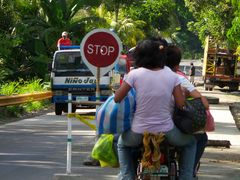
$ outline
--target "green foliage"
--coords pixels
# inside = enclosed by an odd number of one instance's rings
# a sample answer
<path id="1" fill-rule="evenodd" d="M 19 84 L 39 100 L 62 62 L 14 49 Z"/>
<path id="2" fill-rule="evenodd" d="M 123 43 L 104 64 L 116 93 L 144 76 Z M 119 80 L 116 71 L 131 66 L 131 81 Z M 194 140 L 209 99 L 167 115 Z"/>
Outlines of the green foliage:
<path id="1" fill-rule="evenodd" d="M 24 104 L 26 105 L 21 105 L 24 111 L 27 112 L 33 112 L 44 108 L 48 106 L 50 103 L 49 101 L 35 101 L 33 102 Z"/>
<path id="2" fill-rule="evenodd" d="M 2 85 L 1 84 L 0 94 L 3 95 L 9 96 L 10 95 L 17 94 L 18 92 L 18 87 L 20 83 L 18 82 L 9 82 L 7 83 L 6 83 Z"/>
<path id="3" fill-rule="evenodd" d="M 41 79 L 34 79 L 27 81 L 23 81 L 25 80 L 21 79 L 18 81 L 8 82 L 1 85 L 0 92 L 0 94 L 6 95 L 21 94 L 32 93 L 37 92 L 41 92 L 47 89 L 45 87 L 43 84 Z"/>
<path id="4" fill-rule="evenodd" d="M 174 7 L 174 2 L 171 0 L 160 0 L 162 1 L 156 0 L 147 0 L 145 1 L 141 1 L 134 4 L 128 7 L 127 11 L 129 16 L 135 20 L 142 20 L 146 22 L 148 27 L 152 27 L 161 31 L 162 31 L 169 27 L 170 25 L 170 20 L 169 18 Z"/>
<path id="5" fill-rule="evenodd" d="M 8 5 L 9 4 L 5 1 L 2 1 L 0 5 L 0 32 L 3 33 L 8 32 L 12 30 L 11 27 L 13 26 L 14 22 L 14 14 L 12 10 L 12 7 Z"/>
<path id="6" fill-rule="evenodd" d="M 234 12 L 234 19 L 232 21 L 232 27 L 228 30 L 227 35 L 227 36 L 229 39 L 231 44 L 234 46 L 238 45 L 238 50 L 240 47 L 240 5 L 239 1 L 235 0 L 232 0 L 232 2 L 235 14 Z"/>
<path id="7" fill-rule="evenodd" d="M 0 83 L 9 80 L 15 80 L 21 77 L 28 78 L 28 73 L 31 74 L 31 67 L 32 63 L 31 58 L 31 53 L 34 52 L 30 50 L 34 47 L 31 43 L 28 44 L 27 42 L 34 42 L 28 37 L 24 36 L 24 32 L 22 28 L 22 21 L 20 24 L 21 18 L 21 11 L 18 12 L 19 8 L 18 5 L 23 3 L 18 3 L 23 1 L 3 1 L 2 2 L 0 17 L 1 21 L 0 30 L 0 36 L 1 40 L 0 45 L 1 46 L 0 53 L 0 60 L 1 62 L 0 67 L 0 71 L 2 75 L 0 79 Z M 7 23 L 4 24 L 5 21 L 2 22 L 5 18 Z M 17 30 L 20 29 L 20 31 Z"/>
<path id="8" fill-rule="evenodd" d="M 38 79 L 35 79 L 27 81 L 23 81 L 23 79 L 22 79 L 17 82 L 9 82 L 1 85 L 0 94 L 10 96 L 8 95 L 21 94 L 38 92 L 42 92 L 46 90 L 45 86 L 43 85 L 42 80 Z M 41 101 L 36 101 L 18 105 L 4 107 L 0 108 L 1 115 L 0 117 L 3 118 L 4 116 L 7 117 L 18 117 L 25 113 L 26 113 L 39 110 L 44 108 L 50 105 L 50 101 L 48 100 L 45 100 Z"/>
<path id="9" fill-rule="evenodd" d="M 233 10 L 231 2 L 228 0 L 201 0 L 203 1 L 195 0 L 185 0 L 186 5 L 193 14 L 195 20 L 194 20 L 187 25 L 189 25 L 189 29 L 197 34 L 202 41 L 203 43 L 207 35 L 209 35 L 214 38 L 217 42 L 222 43 L 226 42 L 227 40 L 227 33 L 229 29 L 232 25 L 232 21 L 234 16 L 234 10 Z"/>
<path id="10" fill-rule="evenodd" d="M 67 31 L 70 33 L 70 37 L 73 38 L 78 37 L 85 33 L 85 27 L 86 19 L 76 18 L 77 13 L 82 9 L 88 8 L 90 6 L 97 6 L 100 4 L 99 1 L 88 0 L 59 0 L 51 1 L 46 0 L 39 1 L 38 7 L 42 10 L 37 12 L 35 17 L 30 15 L 24 19 L 25 25 L 26 23 L 25 29 L 29 26 L 34 28 L 29 30 L 33 31 L 34 39 L 39 39 L 43 41 L 47 48 L 51 51 L 56 51 L 56 44 L 57 40 L 60 36 L 62 31 Z M 92 20 L 96 22 L 100 19 L 94 16 Z"/>
<path id="11" fill-rule="evenodd" d="M 51 61 L 53 53 L 56 49 L 57 40 L 60 36 L 62 31 L 68 31 L 74 44 L 79 44 L 86 33 L 96 28 L 113 28 L 120 38 L 125 46 L 131 47 L 136 45 L 136 42 L 145 37 L 152 36 L 163 36 L 171 39 L 182 48 L 184 55 L 194 58 L 202 53 L 201 45 L 204 41 L 206 36 L 209 35 L 228 46 L 236 47 L 240 45 L 240 7 L 239 0 L 144 0 L 43 0 L 0 0 L 0 67 L 0 83 L 11 81 L 15 81 L 21 78 L 25 80 L 35 77 L 46 80 L 49 79 L 48 65 Z"/>
<path id="12" fill-rule="evenodd" d="M 195 20 L 193 16 L 185 6 L 184 0 L 176 0 L 176 7 L 174 11 L 172 12 L 175 14 L 172 18 L 171 22 L 171 26 L 168 30 L 167 28 L 168 34 L 174 42 L 175 43 L 182 49 L 183 58 L 188 59 L 198 59 L 202 56 L 203 52 L 203 51 L 201 47 L 201 42 L 199 39 L 193 32 L 189 31 L 187 24 L 191 21 Z"/>
<path id="13" fill-rule="evenodd" d="M 22 82 L 21 86 L 18 89 L 18 94 L 32 93 L 36 92 L 40 92 L 44 90 L 43 88 L 43 84 L 42 84 L 40 79 L 35 79 L 31 80 Z"/>
<path id="14" fill-rule="evenodd" d="M 3 71 L 4 67 L 3 65 L 6 61 L 9 56 L 11 55 L 11 51 L 12 47 L 18 44 L 18 39 L 15 37 L 13 37 L 14 33 L 14 25 L 15 19 L 14 12 L 12 8 L 12 6 L 10 6 L 8 1 L 3 1 L 5 0 L 1 1 L 0 12 L 0 40 L 1 38 L 0 45 L 1 49 L 0 50 L 0 58 L 1 62 L 0 67 L 0 71 Z"/>
<path id="15" fill-rule="evenodd" d="M 201 0 L 203 1 L 195 0 L 185 0 L 186 5 L 193 14 L 196 19 L 189 23 L 189 29 L 193 32 L 197 34 L 204 44 L 205 37 L 209 35 L 214 38 L 217 44 L 223 48 L 237 49 L 236 55 L 239 55 L 240 43 L 240 5 L 239 0 Z"/>
<path id="16" fill-rule="evenodd" d="M 141 29 L 145 26 L 145 22 L 140 20 L 135 20 L 135 21 L 129 18 L 119 20 L 116 24 L 114 28 L 116 31 L 121 40 L 122 40 L 123 44 L 129 48 L 136 46 L 137 42 L 145 37 L 145 34 L 143 30 Z"/>
<path id="17" fill-rule="evenodd" d="M 0 36 L 1 40 L 0 45 L 2 47 L 0 50 L 0 60 L 3 64 L 0 64 L 0 72 L 3 72 L 3 76 L 1 76 L 0 81 L 12 80 L 13 81 L 17 80 L 18 78 L 29 79 L 33 77 L 38 77 L 44 79 L 49 79 L 47 67 L 51 60 L 53 52 L 56 50 L 56 44 L 58 39 L 61 35 L 61 31 L 69 31 L 70 35 L 74 43 L 80 44 L 80 40 L 85 34 L 86 23 L 101 22 L 98 17 L 85 17 L 81 18 L 77 13 L 82 9 L 88 9 L 90 5 L 99 5 L 99 0 L 56 0 L 52 1 L 48 0 L 37 0 L 33 1 L 29 0 L 18 0 L 12 1 L 2 0 L 0 8 Z"/>
<path id="18" fill-rule="evenodd" d="M 22 113 L 23 115 L 24 111 L 24 110 L 22 106 L 8 106 L 6 107 L 1 107 L 0 110 L 1 113 L 0 116 L 1 119 L 12 117 L 20 117 Z"/>
<path id="19" fill-rule="evenodd" d="M 239 62 L 240 60 L 240 46 L 238 46 L 236 50 L 236 54 L 238 58 Z"/>
<path id="20" fill-rule="evenodd" d="M 14 41 L 7 33 L 4 33 L 0 34 L 0 40 L 1 38 L 0 45 L 1 48 L 0 53 L 0 58 L 2 58 L 2 60 L 1 64 L 3 64 L 3 61 L 7 59 L 11 54 L 11 47 L 13 46 L 14 42 Z"/>
<path id="21" fill-rule="evenodd" d="M 125 12 L 124 11 L 120 9 L 118 16 L 118 21 L 115 20 L 114 15 L 115 17 L 114 12 L 109 12 L 106 7 L 105 4 L 103 4 L 97 8 L 96 9 L 93 13 L 100 17 L 105 19 L 106 21 L 105 27 L 111 28 L 114 29 L 114 30 L 120 38 L 122 42 L 126 47 L 130 48 L 136 45 L 137 41 L 144 38 L 145 36 L 143 29 L 146 23 L 144 21 L 138 20 L 134 20 L 130 18 L 125 16 Z"/>
<path id="22" fill-rule="evenodd" d="M 114 16 L 112 20 L 116 22 L 118 22 L 119 18 L 119 14 L 121 10 L 123 10 L 127 8 L 131 5 L 135 3 L 141 3 L 141 0 L 102 0 L 102 2 L 106 7 L 106 9 L 110 12 L 114 12 Z"/>
<path id="23" fill-rule="evenodd" d="M 239 16 L 234 18 L 232 26 L 228 31 L 227 36 L 232 44 L 239 45 L 240 45 L 240 14 L 239 12 Z"/>
<path id="24" fill-rule="evenodd" d="M 13 73 L 12 72 L 10 69 L 9 69 L 5 67 L 5 63 L 6 59 L 2 58 L 1 57 L 0 55 L 0 75 L 1 73 L 0 80 L 0 84 L 2 81 L 3 83 L 6 78 L 7 80 L 8 75 Z"/>

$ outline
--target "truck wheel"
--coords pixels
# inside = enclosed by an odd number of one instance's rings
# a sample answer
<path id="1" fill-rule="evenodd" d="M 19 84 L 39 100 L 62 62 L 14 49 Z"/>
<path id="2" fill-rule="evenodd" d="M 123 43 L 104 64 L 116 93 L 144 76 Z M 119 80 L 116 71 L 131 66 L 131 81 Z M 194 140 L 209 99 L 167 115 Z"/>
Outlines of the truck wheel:
<path id="1" fill-rule="evenodd" d="M 62 113 L 63 107 L 61 103 L 55 103 L 55 114 L 58 115 L 62 115 Z"/>
<path id="2" fill-rule="evenodd" d="M 68 105 L 69 104 L 65 103 L 63 105 L 63 111 L 64 113 L 68 113 Z"/>
<path id="3" fill-rule="evenodd" d="M 68 113 L 68 104 L 66 103 L 67 104 L 63 104 L 63 111 L 64 113 Z M 72 104 L 72 113 L 75 113 L 77 108 L 76 109 L 76 105 Z"/>

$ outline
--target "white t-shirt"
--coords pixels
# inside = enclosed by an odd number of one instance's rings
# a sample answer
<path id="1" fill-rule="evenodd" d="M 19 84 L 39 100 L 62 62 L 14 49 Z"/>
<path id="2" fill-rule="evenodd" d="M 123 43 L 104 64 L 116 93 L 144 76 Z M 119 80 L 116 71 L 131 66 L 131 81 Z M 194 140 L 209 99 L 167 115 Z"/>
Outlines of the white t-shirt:
<path id="1" fill-rule="evenodd" d="M 180 80 L 181 86 L 185 88 L 190 92 L 192 92 L 194 89 L 195 91 L 195 89 L 194 85 L 190 83 L 190 82 L 187 78 L 183 76 L 178 74 Z"/>
<path id="2" fill-rule="evenodd" d="M 169 68 L 165 66 L 163 69 L 155 71 L 144 68 L 135 69 L 129 72 L 126 76 L 124 80 L 127 83 L 136 90 L 136 112 L 135 112 L 132 124 L 132 130 L 137 133 L 142 133 L 146 131 L 154 133 L 163 132 L 167 132 L 173 128 L 173 122 L 171 114 L 171 107 L 173 88 L 180 84 L 180 80 L 177 74 L 176 74 Z"/>
<path id="3" fill-rule="evenodd" d="M 191 82 L 187 79 L 188 78 L 180 74 L 176 73 L 178 76 L 181 86 L 182 87 L 186 88 L 189 92 L 192 92 L 194 89 L 195 91 L 195 89 L 194 85 L 190 83 Z M 171 106 L 171 112 L 173 115 L 175 103 L 174 98 L 173 96 Z"/>

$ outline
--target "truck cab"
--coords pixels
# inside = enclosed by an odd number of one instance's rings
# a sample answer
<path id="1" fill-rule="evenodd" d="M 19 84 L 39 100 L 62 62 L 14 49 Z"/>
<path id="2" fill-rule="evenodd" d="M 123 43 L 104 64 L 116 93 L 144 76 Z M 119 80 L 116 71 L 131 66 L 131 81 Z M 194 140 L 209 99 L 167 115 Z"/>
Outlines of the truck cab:
<path id="1" fill-rule="evenodd" d="M 53 94 L 52 101 L 55 105 L 55 114 L 60 115 L 64 112 L 68 112 L 68 106 L 67 102 L 68 98 L 68 92 L 72 93 L 72 100 L 77 102 L 84 101 L 96 101 L 96 79 L 92 73 L 84 63 L 82 60 L 79 47 L 73 46 L 75 47 L 68 47 L 67 49 L 63 49 L 55 51 L 51 67 L 51 89 Z M 111 71 L 100 78 L 100 101 L 104 101 L 112 94 L 111 81 L 113 74 L 116 74 L 115 71 Z M 126 74 L 129 70 L 127 59 L 123 54 L 118 60 L 117 64 L 121 66 L 125 66 L 125 72 Z M 75 112 L 77 108 L 82 105 L 77 105 L 77 103 L 74 103 L 72 109 L 73 112 Z"/>

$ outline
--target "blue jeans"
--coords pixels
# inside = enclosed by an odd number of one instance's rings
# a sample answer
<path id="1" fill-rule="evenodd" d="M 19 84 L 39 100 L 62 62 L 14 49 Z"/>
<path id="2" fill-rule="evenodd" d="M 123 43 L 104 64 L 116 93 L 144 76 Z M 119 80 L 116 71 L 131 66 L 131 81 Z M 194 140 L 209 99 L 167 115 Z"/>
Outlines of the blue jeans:
<path id="1" fill-rule="evenodd" d="M 181 147 L 180 162 L 179 160 L 180 166 L 180 173 L 179 180 L 191 180 L 193 179 L 193 175 L 194 163 L 196 151 L 196 140 L 193 135 L 188 135 L 183 133 L 177 128 L 174 125 L 174 128 L 168 132 L 165 133 L 167 139 L 170 144 Z M 126 132 L 125 132 L 119 137 L 118 144 L 118 154 L 119 158 L 120 168 L 119 180 L 134 180 L 135 178 L 135 173 L 136 169 L 134 169 L 134 164 L 132 156 L 131 151 L 133 147 L 137 147 L 141 145 L 143 136 L 142 134 L 135 133 L 130 130 Z"/>
<path id="2" fill-rule="evenodd" d="M 118 140 L 118 156 L 119 160 L 120 168 L 119 180 L 134 180 L 136 172 L 134 159 L 132 155 L 132 149 L 135 148 L 139 147 L 142 144 L 143 136 L 142 134 L 134 133 L 133 131 L 129 130 L 120 135 L 119 139 Z"/>
<path id="3" fill-rule="evenodd" d="M 175 146 L 180 147 L 180 151 L 179 168 L 180 172 L 179 173 L 179 180 L 191 180 L 193 179 L 194 165 L 196 153 L 196 141 L 195 136 L 182 133 L 175 125 L 174 128 L 165 134 L 167 139 L 170 144 Z"/>
<path id="4" fill-rule="evenodd" d="M 197 147 L 195 160 L 194 167 L 195 172 L 194 173 L 194 177 L 196 174 L 196 169 L 197 165 L 201 158 L 206 146 L 208 141 L 208 137 L 206 133 L 201 133 L 203 134 L 194 134 L 195 137 L 197 141 Z"/>

